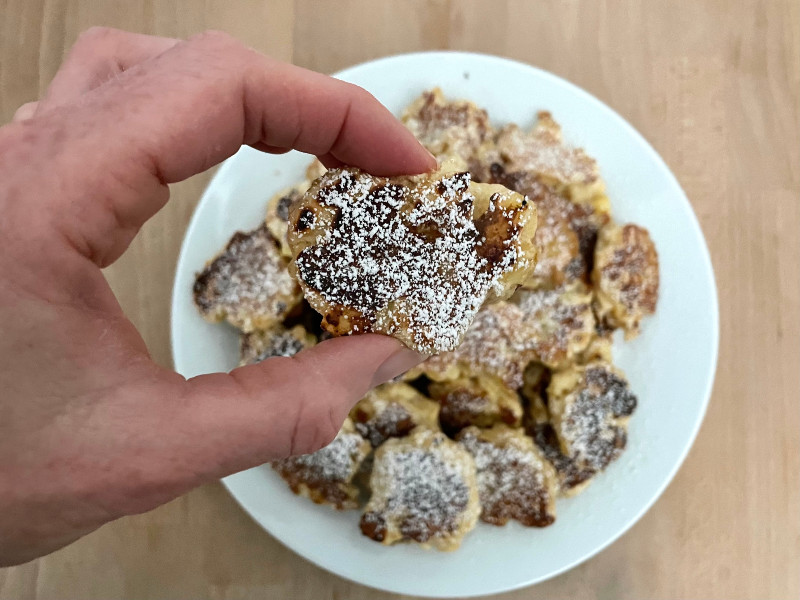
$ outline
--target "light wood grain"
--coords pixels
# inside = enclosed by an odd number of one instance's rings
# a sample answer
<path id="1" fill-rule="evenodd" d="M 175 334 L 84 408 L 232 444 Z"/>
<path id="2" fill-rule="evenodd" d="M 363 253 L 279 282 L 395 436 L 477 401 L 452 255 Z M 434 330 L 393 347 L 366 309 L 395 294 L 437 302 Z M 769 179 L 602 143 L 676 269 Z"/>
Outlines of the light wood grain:
<path id="1" fill-rule="evenodd" d="M 689 458 L 661 499 L 629 533 L 589 562 L 553 580 L 502 598 L 797 598 L 800 594 L 800 309 L 800 9 L 792 0 L 667 2 L 641 1 L 408 0 L 404 2 L 284 0 L 164 0 L 158 1 L 0 0 L 0 123 L 9 120 L 18 105 L 39 96 L 80 31 L 98 23 L 148 33 L 184 37 L 207 28 L 225 29 L 261 51 L 325 73 L 385 54 L 427 49 L 450 48 L 494 53 L 522 60 L 564 76 L 609 103 L 648 138 L 675 172 L 691 200 L 709 242 L 720 294 L 722 335 L 717 378 L 708 415 Z M 219 486 L 207 486 L 148 514 L 115 522 L 60 552 L 23 566 L 0 571 L 0 599 L 97 598 L 243 598 L 391 598 L 328 574 L 295 556 L 252 523 Z M 126 255 L 106 272 L 128 315 L 140 328 L 156 361 L 169 364 L 168 305 L 177 252 L 186 225 L 209 174 L 173 187 L 173 201 L 147 225 Z"/>

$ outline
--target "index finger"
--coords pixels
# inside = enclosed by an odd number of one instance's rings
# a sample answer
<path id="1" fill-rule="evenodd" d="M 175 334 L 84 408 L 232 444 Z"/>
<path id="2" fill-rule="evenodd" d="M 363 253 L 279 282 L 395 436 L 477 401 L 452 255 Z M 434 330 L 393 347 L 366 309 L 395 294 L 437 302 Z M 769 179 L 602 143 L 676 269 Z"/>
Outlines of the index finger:
<path id="1" fill-rule="evenodd" d="M 260 55 L 224 34 L 208 33 L 179 44 L 134 67 L 83 96 L 78 104 L 62 107 L 41 116 L 38 126 L 62 129 L 42 136 L 60 140 L 48 170 L 62 172 L 82 174 L 60 184 L 56 198 L 59 203 L 59 229 L 70 228 L 65 237 L 98 264 L 107 265 L 119 256 L 139 227 L 166 202 L 162 184 L 181 181 L 224 160 L 245 144 L 294 149 L 331 158 L 379 175 L 423 172 L 435 168 L 436 161 L 385 107 L 362 88 Z"/>
<path id="2" fill-rule="evenodd" d="M 104 113 L 115 127 L 127 126 L 131 134 L 140 130 L 140 115 L 157 108 L 157 114 L 151 113 L 146 124 L 163 132 L 158 139 L 149 139 L 151 153 L 165 180 L 169 182 L 180 180 L 226 158 L 242 144 L 258 144 L 275 148 L 294 149 L 316 155 L 328 155 L 343 163 L 380 175 L 423 172 L 435 167 L 435 161 L 404 126 L 370 94 L 358 86 L 266 57 L 246 48 L 225 34 L 209 32 L 181 44 L 149 62 L 129 71 L 130 78 L 119 80 L 127 96 L 125 109 Z"/>

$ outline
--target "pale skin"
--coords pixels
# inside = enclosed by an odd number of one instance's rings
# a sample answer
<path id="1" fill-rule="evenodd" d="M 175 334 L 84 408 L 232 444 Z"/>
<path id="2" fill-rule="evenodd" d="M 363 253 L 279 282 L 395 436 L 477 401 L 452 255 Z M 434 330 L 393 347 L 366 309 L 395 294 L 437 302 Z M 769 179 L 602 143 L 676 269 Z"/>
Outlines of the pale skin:
<path id="1" fill-rule="evenodd" d="M 41 100 L 19 108 L 13 122 L 0 128 L 0 496 L 0 566 L 21 563 L 60 548 L 112 520 L 152 509 L 203 483 L 286 455 L 315 451 L 332 439 L 352 405 L 370 388 L 415 366 L 423 358 L 390 338 L 374 335 L 328 340 L 291 358 L 275 358 L 226 373 L 186 379 L 152 361 L 142 338 L 124 314 L 99 269 L 118 260 L 140 228 L 170 199 L 168 185 L 214 166 L 245 143 L 270 153 L 295 149 L 320 156 L 327 165 L 350 164 L 381 175 L 427 172 L 436 162 L 382 105 L 360 88 L 262 56 L 221 33 L 207 33 L 185 41 L 132 34 L 108 29 L 91 29 L 78 40 Z"/>

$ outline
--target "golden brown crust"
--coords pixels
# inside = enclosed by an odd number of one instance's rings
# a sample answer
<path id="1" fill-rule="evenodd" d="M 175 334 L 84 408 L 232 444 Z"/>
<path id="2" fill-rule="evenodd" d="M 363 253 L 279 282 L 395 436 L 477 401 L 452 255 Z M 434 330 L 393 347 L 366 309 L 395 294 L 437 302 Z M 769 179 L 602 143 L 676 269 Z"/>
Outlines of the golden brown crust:
<path id="1" fill-rule="evenodd" d="M 485 184 L 470 185 L 469 174 L 445 170 L 433 174 L 386 179 L 369 175 L 355 169 L 334 169 L 315 181 L 301 200 L 290 208 L 289 242 L 295 258 L 293 266 L 309 303 L 324 316 L 323 327 L 334 335 L 374 332 L 395 336 L 411 348 L 430 354 L 456 347 L 480 306 L 489 299 L 506 297 L 529 276 L 535 261 L 533 239 L 536 223 L 535 208 L 520 195 L 503 188 Z"/>
<path id="2" fill-rule="evenodd" d="M 655 312 L 659 287 L 659 266 L 657 252 L 647 230 L 633 224 L 619 225 L 609 224 L 601 230 L 596 248 L 593 280 L 595 287 L 597 313 L 606 326 L 624 328 L 628 338 L 638 335 L 641 319 Z"/>
<path id="3" fill-rule="evenodd" d="M 505 425 L 496 425 L 490 429 L 484 430 L 471 426 L 459 434 L 458 439 L 472 454 L 476 462 L 479 493 L 482 510 L 480 519 L 494 525 L 504 525 L 510 520 L 516 520 L 525 526 L 544 527 L 555 522 L 558 484 L 555 470 L 529 437 L 520 429 L 511 428 Z"/>
<path id="4" fill-rule="evenodd" d="M 276 241 L 269 232 L 266 226 L 262 226 L 248 233 L 236 232 L 224 250 L 197 275 L 193 288 L 194 300 L 204 318 L 213 322 L 224 320 L 245 332 L 268 328 L 280 322 L 300 300 L 301 292 L 297 283 L 289 273 L 286 261 L 281 255 Z"/>

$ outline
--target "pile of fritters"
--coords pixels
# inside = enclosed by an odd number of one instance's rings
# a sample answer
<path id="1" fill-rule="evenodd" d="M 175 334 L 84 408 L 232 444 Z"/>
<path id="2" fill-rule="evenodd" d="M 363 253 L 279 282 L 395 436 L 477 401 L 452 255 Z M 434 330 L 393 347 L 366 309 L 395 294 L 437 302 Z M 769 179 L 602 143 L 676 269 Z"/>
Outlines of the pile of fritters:
<path id="1" fill-rule="evenodd" d="M 563 143 L 560 127 L 549 114 L 541 111 L 528 132 L 513 124 L 495 130 L 486 111 L 467 101 L 449 101 L 438 89 L 423 93 L 403 114 L 403 122 L 440 161 L 455 160 L 468 168 L 474 181 L 500 184 L 527 197 L 538 209 L 537 265 L 512 297 L 482 307 L 457 349 L 435 355 L 399 380 L 374 389 L 354 407 L 335 442 L 314 454 L 284 459 L 272 465 L 294 492 L 339 509 L 363 509 L 360 525 L 363 534 L 384 544 L 408 541 L 447 550 L 456 548 L 479 519 L 497 526 L 514 519 L 525 526 L 543 527 L 555 522 L 557 497 L 577 494 L 626 449 L 628 421 L 638 403 L 623 373 L 612 363 L 611 334 L 620 328 L 628 339 L 637 335 L 643 318 L 655 312 L 659 281 L 657 252 L 646 230 L 634 224 L 615 224 L 596 161 L 582 150 Z M 291 255 L 286 236 L 290 210 L 325 170 L 316 160 L 308 169 L 307 180 L 269 200 L 265 224 L 250 233 L 238 233 L 195 280 L 194 296 L 201 313 L 211 321 L 226 321 L 241 331 L 241 364 L 251 364 L 275 356 L 290 356 L 330 336 L 320 326 L 322 319 L 305 301 L 288 268 Z"/>

